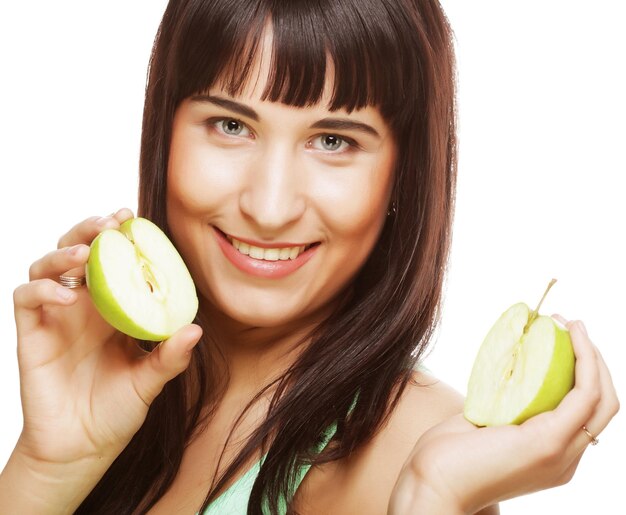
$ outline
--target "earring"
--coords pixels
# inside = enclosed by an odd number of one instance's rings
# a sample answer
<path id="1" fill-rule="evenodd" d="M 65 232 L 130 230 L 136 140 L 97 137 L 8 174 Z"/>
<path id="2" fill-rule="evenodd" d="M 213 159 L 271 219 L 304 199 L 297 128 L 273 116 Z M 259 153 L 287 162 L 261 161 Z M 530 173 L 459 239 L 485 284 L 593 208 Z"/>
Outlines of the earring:
<path id="1" fill-rule="evenodd" d="M 390 208 L 388 209 L 387 214 L 388 217 L 393 215 L 397 212 L 396 203 L 394 200 L 391 204 Z"/>

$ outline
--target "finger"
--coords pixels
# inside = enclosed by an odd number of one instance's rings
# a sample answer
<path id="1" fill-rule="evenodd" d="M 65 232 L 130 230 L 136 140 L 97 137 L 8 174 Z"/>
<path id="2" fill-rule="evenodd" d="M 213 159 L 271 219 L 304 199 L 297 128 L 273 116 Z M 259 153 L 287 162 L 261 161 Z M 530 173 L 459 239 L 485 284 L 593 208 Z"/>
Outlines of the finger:
<path id="1" fill-rule="evenodd" d="M 584 454 L 584 450 L 577 453 L 573 458 L 571 462 L 559 476 L 555 477 L 555 486 L 561 486 L 567 483 L 571 480 L 574 475 L 578 465 Z"/>
<path id="2" fill-rule="evenodd" d="M 132 210 L 128 208 L 122 208 L 112 215 L 117 221 L 120 225 L 124 222 L 129 219 L 134 218 L 134 215 Z"/>
<path id="3" fill-rule="evenodd" d="M 89 254 L 89 247 L 83 244 L 79 244 L 71 247 L 66 247 L 52 251 L 33 263 L 29 270 L 29 280 L 31 281 L 44 278 L 57 279 L 59 275 L 63 274 L 69 270 L 80 266 L 86 264 Z"/>
<path id="4" fill-rule="evenodd" d="M 610 372 L 599 350 L 594 346 L 598 365 L 600 385 L 601 392 L 600 399 L 592 416 L 584 425 L 591 435 L 597 437 L 606 427 L 619 410 L 620 405 Z M 591 441 L 589 436 L 583 430 L 581 435 L 578 438 L 580 447 L 586 447 Z"/>
<path id="5" fill-rule="evenodd" d="M 618 411 L 619 409 L 619 403 L 614 385 L 608 368 L 601 354 L 597 348 L 588 337 L 584 324 L 580 322 L 575 323 L 584 334 L 589 345 L 594 354 L 599 388 L 599 397 L 597 402 L 589 419 L 585 420 L 578 431 L 576 431 L 572 444 L 568 448 L 568 452 L 570 459 L 575 460 L 576 464 L 593 439 L 599 435 Z M 574 346 L 574 336 L 572 342 Z M 589 433 L 585 432 L 585 428 Z"/>
<path id="6" fill-rule="evenodd" d="M 606 404 L 608 410 L 611 417 L 612 418 L 620 411 L 620 404 L 616 389 L 613 382 L 611 374 L 602 355 L 596 346 L 595 348 L 600 370 L 600 375 L 602 379 L 602 402 Z M 604 427 L 600 427 L 600 431 L 604 429 Z"/>
<path id="7" fill-rule="evenodd" d="M 161 391 L 166 382 L 170 380 L 185 370 L 189 364 L 192 350 L 199 340 L 202 334 L 201 326 L 190 324 L 181 329 L 168 339 L 162 342 L 148 355 L 138 360 L 135 371 L 136 375 L 135 389 L 148 406 Z"/>
<path id="8" fill-rule="evenodd" d="M 598 363 L 594 347 L 587 335 L 582 322 L 577 321 L 567 323 L 576 359 L 575 370 L 575 384 L 573 388 L 563 399 L 556 409 L 551 412 L 551 418 L 556 430 L 563 440 L 569 441 L 577 436 L 581 428 L 590 418 L 595 410 L 601 395 Z"/>
<path id="9" fill-rule="evenodd" d="M 15 289 L 13 297 L 14 301 L 14 309 L 18 338 L 22 335 L 37 328 L 40 325 L 42 313 L 41 307 L 45 305 L 71 305 L 77 300 L 77 294 L 73 291 L 60 285 L 51 279 L 41 279 L 24 284 Z"/>
<path id="10" fill-rule="evenodd" d="M 553 314 L 552 317 L 553 318 L 555 319 L 565 327 L 567 326 L 568 322 L 564 317 L 558 314 Z"/>
<path id="11" fill-rule="evenodd" d="M 114 215 L 102 217 L 94 216 L 86 219 L 72 227 L 69 231 L 60 238 L 56 247 L 60 248 L 82 244 L 90 245 L 94 238 L 101 232 L 106 229 L 114 229 L 118 228 L 120 224 Z"/>

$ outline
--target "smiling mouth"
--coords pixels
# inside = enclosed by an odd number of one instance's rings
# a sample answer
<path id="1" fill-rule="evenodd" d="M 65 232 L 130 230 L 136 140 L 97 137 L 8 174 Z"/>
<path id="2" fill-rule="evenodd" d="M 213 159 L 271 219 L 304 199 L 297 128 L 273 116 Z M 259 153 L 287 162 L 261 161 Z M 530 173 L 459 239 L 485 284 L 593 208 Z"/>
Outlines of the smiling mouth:
<path id="1" fill-rule="evenodd" d="M 231 236 L 216 228 L 229 242 L 232 246 L 242 254 L 246 255 L 254 259 L 269 261 L 283 261 L 294 260 L 304 252 L 320 244 L 322 242 L 315 242 L 307 245 L 286 247 L 267 248 L 263 248 L 255 246 L 239 240 Z"/>

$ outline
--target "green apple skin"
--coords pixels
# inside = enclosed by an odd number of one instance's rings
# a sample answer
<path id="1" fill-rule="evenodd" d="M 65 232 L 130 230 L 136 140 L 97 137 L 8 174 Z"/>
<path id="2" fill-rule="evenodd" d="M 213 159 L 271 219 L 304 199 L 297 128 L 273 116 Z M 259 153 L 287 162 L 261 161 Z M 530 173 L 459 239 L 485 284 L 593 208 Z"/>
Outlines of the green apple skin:
<path id="1" fill-rule="evenodd" d="M 175 248 L 164 233 L 153 223 L 143 218 L 133 218 L 123 223 L 118 230 L 112 229 L 104 231 L 95 238 L 90 247 L 90 256 L 85 268 L 87 286 L 93 303 L 103 319 L 118 330 L 136 339 L 151 341 L 162 341 L 168 338 L 181 327 L 193 321 L 198 310 L 198 301 L 193 281 L 185 264 Z M 184 284 L 186 288 L 184 303 L 188 304 L 187 315 L 174 326 L 161 330 L 155 331 L 146 326 L 150 324 L 138 324 L 121 305 L 109 285 L 103 264 L 100 259 L 102 252 L 102 246 L 108 233 L 117 232 L 125 237 L 128 241 L 128 245 L 134 245 L 132 231 L 136 223 L 148 224 L 160 233 L 161 244 L 165 244 L 171 257 L 175 260 L 179 260 L 177 280 Z M 132 265 L 128 261 L 127 266 Z"/>
<path id="2" fill-rule="evenodd" d="M 550 366 L 540 390 L 534 399 L 520 415 L 510 423 L 519 424 L 538 414 L 555 409 L 566 395 L 574 387 L 575 377 L 575 357 L 570 337 L 569 332 L 557 326 L 551 317 L 542 315 L 541 319 L 554 326 L 555 334 L 554 350 Z"/>
<path id="3" fill-rule="evenodd" d="M 492 328 L 480 349 L 470 376 L 464 414 L 466 419 L 478 426 L 494 426 L 510 424 L 520 424 L 538 414 L 555 409 L 565 396 L 574 387 L 575 356 L 568 331 L 561 328 L 550 316 L 537 316 L 529 326 L 526 335 L 523 331 L 532 313 L 526 304 L 519 303 L 506 310 Z M 510 364 L 503 366 L 506 361 L 495 356 L 510 356 L 516 348 L 519 352 L 519 365 L 511 369 Z M 533 356 L 525 356 L 524 346 L 530 341 L 538 342 Z M 537 362 L 532 361 L 536 356 Z"/>

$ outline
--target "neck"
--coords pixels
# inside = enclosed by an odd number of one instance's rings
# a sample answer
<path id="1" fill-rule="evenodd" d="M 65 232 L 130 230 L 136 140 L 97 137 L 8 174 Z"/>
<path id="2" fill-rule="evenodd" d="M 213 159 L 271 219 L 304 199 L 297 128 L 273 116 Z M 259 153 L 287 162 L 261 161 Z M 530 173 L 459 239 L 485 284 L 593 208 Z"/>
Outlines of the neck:
<path id="1" fill-rule="evenodd" d="M 224 357 L 224 366 L 222 377 L 227 378 L 225 397 L 250 399 L 263 388 L 284 374 L 308 345 L 311 331 L 329 315 L 334 307 L 334 303 L 304 317 L 276 327 L 258 327 L 246 325 L 226 315 L 205 299 L 201 299 L 200 306 L 202 317 L 206 322 L 205 326 L 210 332 L 211 337 Z"/>

